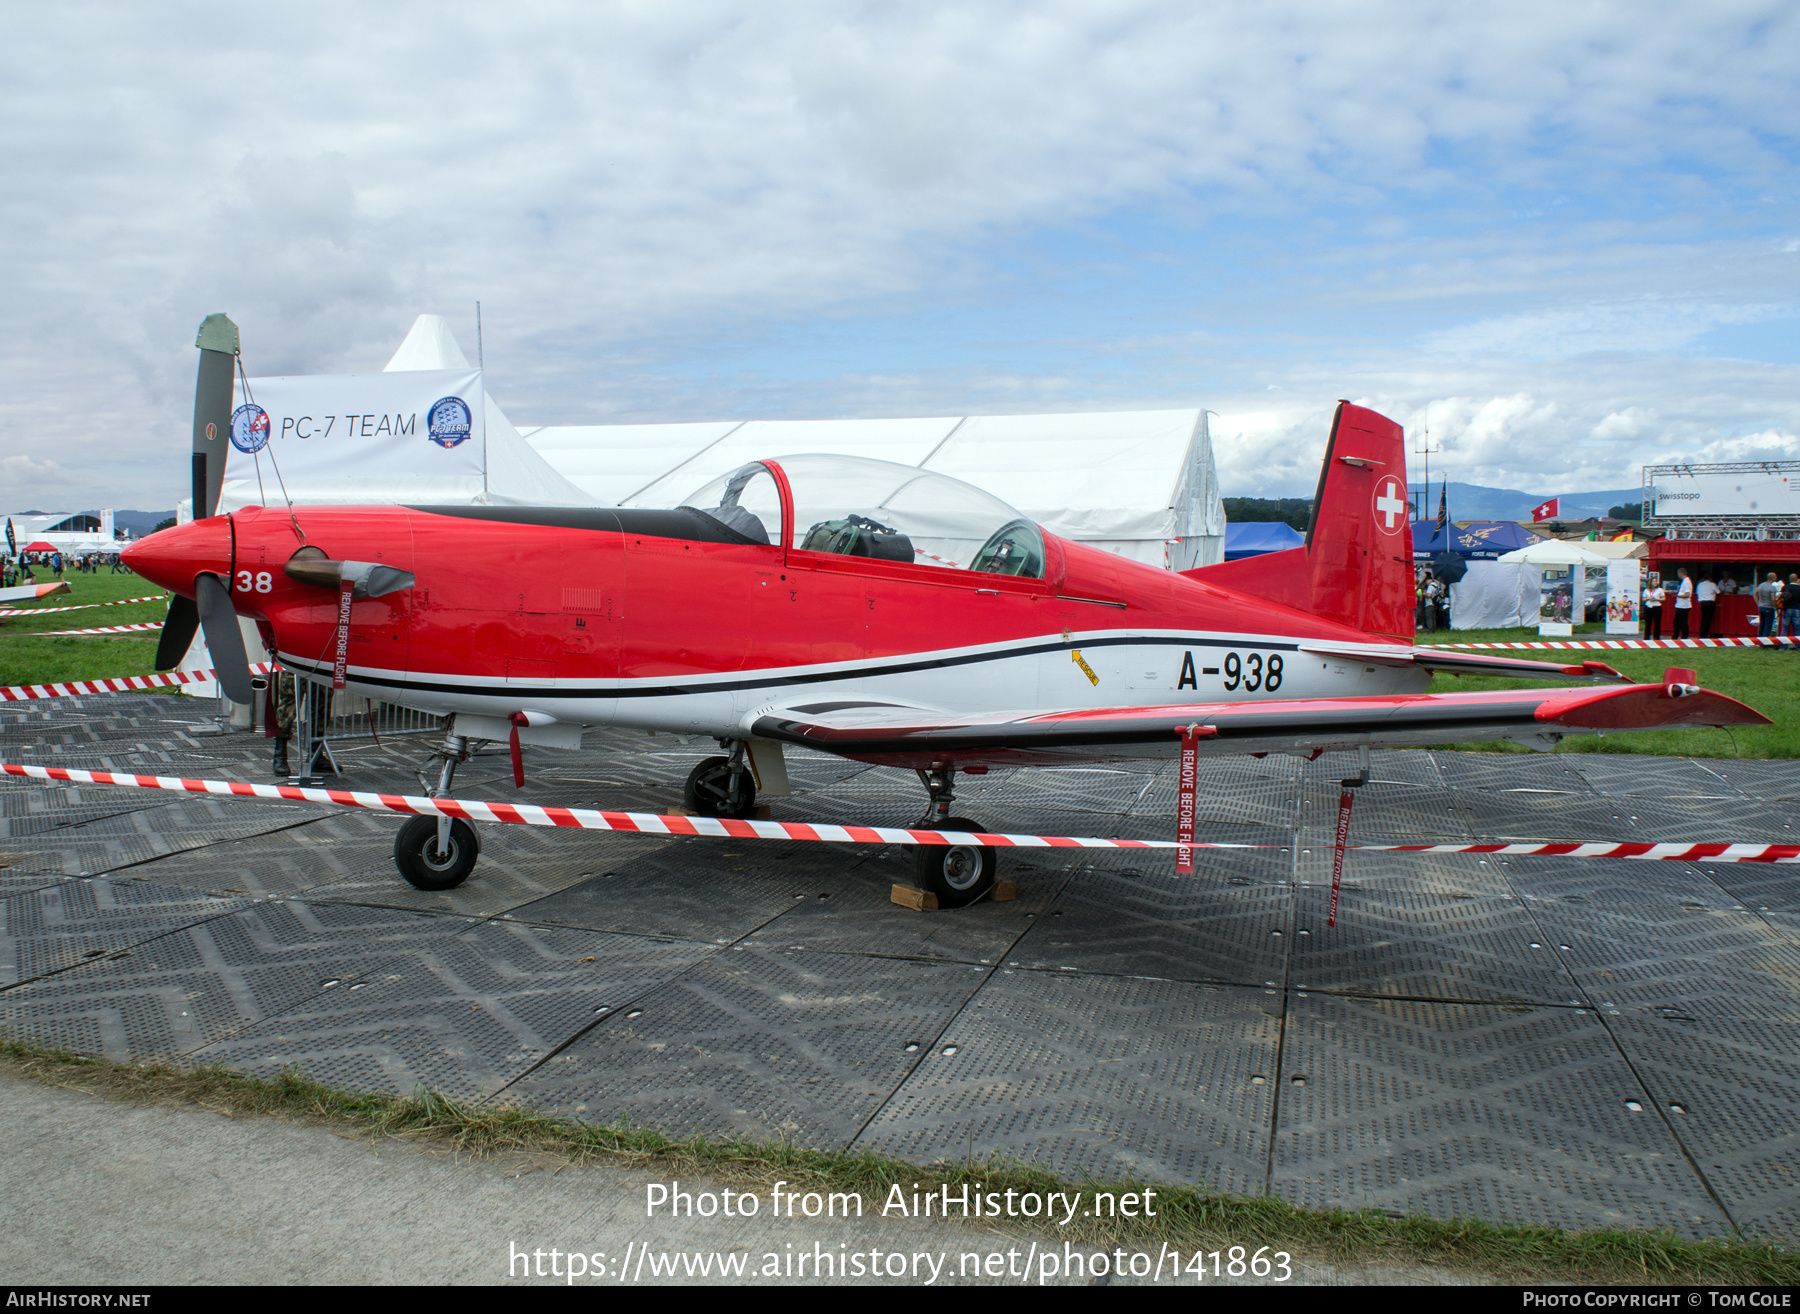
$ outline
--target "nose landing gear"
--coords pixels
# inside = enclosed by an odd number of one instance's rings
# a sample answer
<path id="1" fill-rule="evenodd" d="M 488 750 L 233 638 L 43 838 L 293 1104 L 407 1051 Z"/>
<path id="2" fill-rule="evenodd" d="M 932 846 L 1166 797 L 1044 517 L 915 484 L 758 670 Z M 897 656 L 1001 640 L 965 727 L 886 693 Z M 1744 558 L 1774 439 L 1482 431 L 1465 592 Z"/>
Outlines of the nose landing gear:
<path id="1" fill-rule="evenodd" d="M 480 851 L 479 833 L 465 821 L 442 816 L 413 817 L 401 827 L 395 843 L 395 863 L 401 875 L 415 888 L 431 891 L 449 890 L 464 882 L 475 866 Z M 441 749 L 432 755 L 418 773 L 421 787 L 429 798 L 448 798 L 457 763 L 469 759 L 468 739 L 449 732 Z M 425 769 L 440 756 L 444 759 L 435 788 L 426 783 Z"/>

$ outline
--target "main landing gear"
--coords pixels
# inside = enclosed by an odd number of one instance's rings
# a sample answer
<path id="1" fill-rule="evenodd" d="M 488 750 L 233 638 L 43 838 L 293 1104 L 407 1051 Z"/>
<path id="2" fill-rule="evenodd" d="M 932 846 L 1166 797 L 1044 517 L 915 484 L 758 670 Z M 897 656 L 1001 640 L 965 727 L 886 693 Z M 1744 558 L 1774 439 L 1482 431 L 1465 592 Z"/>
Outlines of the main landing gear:
<path id="1" fill-rule="evenodd" d="M 463 820 L 439 816 L 423 816 L 411 818 L 401 828 L 395 844 L 395 862 L 402 876 L 415 888 L 432 891 L 450 890 L 464 882 L 475 866 L 480 848 L 478 831 Z M 468 739 L 453 733 L 447 735 L 442 748 L 428 759 L 418 773 L 422 789 L 430 798 L 448 797 L 457 764 L 470 758 Z M 427 784 L 424 771 L 440 756 L 444 759 L 435 788 Z"/>
<path id="2" fill-rule="evenodd" d="M 694 815 L 740 819 L 751 816 L 755 806 L 756 783 L 746 758 L 746 744 L 740 740 L 729 744 L 730 756 L 712 756 L 701 761 L 690 773 L 684 785 L 683 800 L 687 810 Z"/>
<path id="3" fill-rule="evenodd" d="M 940 908 L 958 908 L 972 904 L 990 892 L 994 884 L 997 861 L 993 848 L 975 844 L 956 844 L 947 846 L 919 845 L 914 848 L 915 882 L 918 887 L 935 895 Z M 947 831 L 980 832 L 987 828 L 972 820 L 949 815 L 954 798 L 953 787 L 954 769 L 917 772 L 930 797 L 926 812 L 914 828 Z"/>

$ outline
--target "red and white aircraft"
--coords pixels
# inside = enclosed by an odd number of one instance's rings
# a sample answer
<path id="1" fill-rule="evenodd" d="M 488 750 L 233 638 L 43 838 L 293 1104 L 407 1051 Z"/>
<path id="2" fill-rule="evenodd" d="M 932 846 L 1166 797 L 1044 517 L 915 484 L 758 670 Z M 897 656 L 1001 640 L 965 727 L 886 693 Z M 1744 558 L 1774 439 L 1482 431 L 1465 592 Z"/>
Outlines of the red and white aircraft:
<path id="1" fill-rule="evenodd" d="M 19 602 L 35 601 L 48 597 L 71 592 L 70 586 L 65 580 L 51 583 L 23 585 L 0 589 L 0 604 L 8 605 Z"/>
<path id="2" fill-rule="evenodd" d="M 1507 738 L 1546 749 L 1564 734 L 1767 723 L 1761 715 L 1673 670 L 1663 684 L 1637 685 L 1596 661 L 1570 667 L 1414 647 L 1414 573 L 1401 428 L 1377 413 L 1344 402 L 1336 411 L 1304 547 L 1174 574 L 1052 536 L 978 488 L 912 467 L 838 456 L 798 455 L 744 465 L 671 510 L 474 506 L 251 508 L 156 533 L 125 551 L 132 569 L 175 592 L 162 663 L 173 666 L 202 621 L 225 688 L 241 702 L 251 697 L 233 613 L 251 618 L 284 667 L 324 682 L 340 659 L 340 600 L 348 599 L 344 686 L 357 694 L 454 717 L 438 788 L 445 792 L 472 739 L 577 744 L 580 727 L 624 727 L 716 737 L 725 753 L 698 763 L 687 785 L 688 806 L 709 815 L 745 816 L 761 788 L 785 793 L 784 744 L 917 769 L 930 796 L 926 824 L 956 831 L 982 828 L 949 813 L 955 773 L 1005 766 L 1173 757 L 1188 727 L 1205 753 L 1323 753 L 1381 748 Z M 396 862 L 415 886 L 446 889 L 467 877 L 479 844 L 466 822 L 420 817 L 401 831 Z M 948 907 L 978 899 L 994 880 L 993 849 L 974 845 L 920 847 L 918 880 Z M 1435 671 L 1581 679 L 1599 684 L 1492 692 L 1430 693 Z M 216 471 L 208 489 L 196 458 L 196 505 L 216 505 Z"/>

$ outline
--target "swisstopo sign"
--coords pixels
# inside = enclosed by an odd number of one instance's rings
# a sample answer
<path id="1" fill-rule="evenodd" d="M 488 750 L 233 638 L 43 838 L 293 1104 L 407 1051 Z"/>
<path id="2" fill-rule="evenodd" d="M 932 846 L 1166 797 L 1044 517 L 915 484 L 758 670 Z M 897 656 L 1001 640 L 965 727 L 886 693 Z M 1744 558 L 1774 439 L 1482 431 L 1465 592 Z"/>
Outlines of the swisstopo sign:
<path id="1" fill-rule="evenodd" d="M 1652 515 L 1659 517 L 1725 517 L 1800 516 L 1800 469 L 1783 469 L 1784 463 L 1762 468 L 1736 469 L 1701 466 L 1658 468 L 1647 471 L 1651 487 Z"/>

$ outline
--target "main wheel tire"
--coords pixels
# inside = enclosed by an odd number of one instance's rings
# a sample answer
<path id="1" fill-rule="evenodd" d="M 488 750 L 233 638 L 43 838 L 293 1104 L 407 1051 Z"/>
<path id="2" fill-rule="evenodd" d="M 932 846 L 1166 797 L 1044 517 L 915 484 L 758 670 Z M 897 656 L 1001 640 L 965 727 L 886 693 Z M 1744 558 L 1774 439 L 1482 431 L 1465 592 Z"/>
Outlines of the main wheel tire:
<path id="1" fill-rule="evenodd" d="M 997 863 L 994 848 L 968 844 L 942 847 L 921 844 L 915 847 L 915 881 L 918 886 L 936 896 L 939 908 L 959 908 L 975 902 L 987 894 L 993 887 Z M 987 829 L 972 820 L 952 817 L 919 828 L 949 831 L 983 831 Z"/>
<path id="2" fill-rule="evenodd" d="M 451 889 L 463 883 L 475 866 L 479 851 L 478 833 L 465 820 L 452 820 L 447 841 L 447 851 L 439 853 L 437 837 L 438 819 L 429 815 L 410 819 L 401 828 L 395 844 L 395 862 L 402 876 L 415 888 L 432 891 Z"/>
<path id="3" fill-rule="evenodd" d="M 731 818 L 748 818 L 755 806 L 756 788 L 754 778 L 747 766 L 734 775 L 730 768 L 730 758 L 723 756 L 713 756 L 703 760 L 690 772 L 684 787 L 684 805 L 690 812 L 698 815 Z"/>

